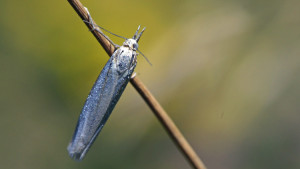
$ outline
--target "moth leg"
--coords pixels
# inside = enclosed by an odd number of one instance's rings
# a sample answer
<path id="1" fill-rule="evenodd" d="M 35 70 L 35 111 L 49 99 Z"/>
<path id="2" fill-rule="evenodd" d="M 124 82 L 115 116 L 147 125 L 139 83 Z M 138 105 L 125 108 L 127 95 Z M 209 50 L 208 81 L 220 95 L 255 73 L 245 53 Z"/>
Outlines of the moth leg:
<path id="1" fill-rule="evenodd" d="M 137 74 L 136 72 L 133 72 L 132 76 L 129 78 L 131 79 L 135 78 Z"/>

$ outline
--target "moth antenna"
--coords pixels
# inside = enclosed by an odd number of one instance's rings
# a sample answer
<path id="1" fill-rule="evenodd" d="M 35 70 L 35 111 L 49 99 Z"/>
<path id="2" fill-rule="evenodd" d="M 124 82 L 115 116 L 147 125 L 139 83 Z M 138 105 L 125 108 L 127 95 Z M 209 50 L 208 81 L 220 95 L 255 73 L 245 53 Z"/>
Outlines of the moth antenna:
<path id="1" fill-rule="evenodd" d="M 87 12 L 89 20 L 88 21 L 84 20 L 83 21 L 92 25 L 93 27 L 93 29 L 91 31 L 95 30 L 101 34 L 105 37 L 112 43 L 114 44 L 108 37 L 98 30 L 94 28 L 96 27 L 100 28 L 100 29 L 109 33 L 120 38 L 127 40 L 128 39 L 124 37 L 113 33 L 102 27 L 101 27 L 93 22 L 93 21 L 88 9 L 85 7 L 84 7 Z"/>
<path id="2" fill-rule="evenodd" d="M 113 35 L 126 40 L 129 39 L 122 36 L 115 34 L 111 32 L 106 29 L 95 24 L 95 26 L 96 26 L 105 31 Z"/>
<path id="3" fill-rule="evenodd" d="M 137 37 L 136 40 L 138 42 L 140 38 L 144 31 L 145 31 L 146 27 L 143 28 L 143 29 Z"/>
<path id="4" fill-rule="evenodd" d="M 148 59 L 141 51 L 137 49 L 137 50 L 146 60 L 150 65 L 151 67 L 152 65 L 152 64 Z"/>
<path id="5" fill-rule="evenodd" d="M 140 25 L 139 25 L 137 30 L 132 39 L 136 39 L 136 38 L 138 34 L 139 28 L 140 30 Z"/>

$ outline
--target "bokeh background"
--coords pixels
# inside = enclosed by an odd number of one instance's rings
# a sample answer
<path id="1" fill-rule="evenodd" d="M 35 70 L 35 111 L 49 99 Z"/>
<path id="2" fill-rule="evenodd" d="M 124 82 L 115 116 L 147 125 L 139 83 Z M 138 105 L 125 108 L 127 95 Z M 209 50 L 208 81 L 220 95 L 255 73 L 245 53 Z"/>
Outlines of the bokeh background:
<path id="1" fill-rule="evenodd" d="M 140 50 L 152 61 L 152 67 L 140 55 L 136 72 L 157 98 L 190 142 L 209 169 L 263 169 L 300 168 L 300 76 L 300 0 L 275 0 L 271 1 L 249 0 L 190 0 L 180 1 L 162 0 L 130 1 L 108 0 L 98 1 L 82 0 L 83 4 L 88 7 L 95 21 L 100 25 L 119 35 L 131 37 L 139 24 L 148 27 L 140 42 Z M 80 162 L 75 162 L 69 158 L 66 148 L 73 134 L 79 113 L 92 86 L 102 68 L 108 59 L 107 55 L 66 0 L 56 1 L 34 1 L 0 0 L 0 7 L 0 111 L 0 169 L 51 169 L 55 168 L 74 169 L 79 168 L 92 169 L 96 168 L 149 169 L 191 168 L 147 106 L 130 84 L 128 86 L 104 128 L 84 160 Z M 114 42 L 121 44 L 123 40 L 109 35 Z"/>

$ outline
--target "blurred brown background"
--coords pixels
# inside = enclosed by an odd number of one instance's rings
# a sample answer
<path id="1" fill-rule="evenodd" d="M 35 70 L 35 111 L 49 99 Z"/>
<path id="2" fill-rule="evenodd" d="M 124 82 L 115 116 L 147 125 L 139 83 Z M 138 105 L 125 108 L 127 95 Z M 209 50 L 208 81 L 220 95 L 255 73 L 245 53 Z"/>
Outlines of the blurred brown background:
<path id="1" fill-rule="evenodd" d="M 209 169 L 267 169 L 296 169 L 300 168 L 300 114 L 300 57 L 300 1 L 296 0 L 279 1 L 239 0 L 212 0 L 160 1 L 161 0 L 130 1 L 106 0 L 102 1 L 82 0 L 83 4 L 88 8 L 97 23 L 115 33 L 127 37 L 131 37 L 139 24 L 148 27 L 140 42 L 140 50 L 153 62 L 152 67 L 140 55 L 136 72 L 158 99 L 190 142 Z M 84 160 L 79 163 L 69 158 L 66 148 L 72 136 L 81 109 L 90 89 L 108 58 L 106 54 L 66 0 L 58 1 L 32 1 L 1 0 L 0 29 L 0 88 L 1 92 L 0 103 L 0 169 L 45 169 L 61 168 L 68 169 L 83 168 L 87 169 L 102 168 L 135 169 L 181 169 L 190 167 L 136 91 L 129 84 L 107 123 Z M 121 44 L 123 40 L 109 35 L 114 42 Z"/>

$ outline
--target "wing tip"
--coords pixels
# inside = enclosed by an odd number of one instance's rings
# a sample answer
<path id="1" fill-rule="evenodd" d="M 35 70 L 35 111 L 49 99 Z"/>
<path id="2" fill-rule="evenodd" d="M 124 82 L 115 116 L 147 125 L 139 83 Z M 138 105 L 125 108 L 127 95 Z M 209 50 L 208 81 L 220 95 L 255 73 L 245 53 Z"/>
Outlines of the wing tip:
<path id="1" fill-rule="evenodd" d="M 80 161 L 84 158 L 85 154 L 84 152 L 86 151 L 79 151 L 77 150 L 76 152 L 76 147 L 75 149 L 72 145 L 72 143 L 70 143 L 67 149 L 70 157 L 74 160 L 76 161 Z"/>

